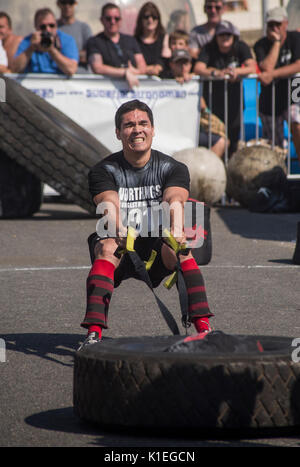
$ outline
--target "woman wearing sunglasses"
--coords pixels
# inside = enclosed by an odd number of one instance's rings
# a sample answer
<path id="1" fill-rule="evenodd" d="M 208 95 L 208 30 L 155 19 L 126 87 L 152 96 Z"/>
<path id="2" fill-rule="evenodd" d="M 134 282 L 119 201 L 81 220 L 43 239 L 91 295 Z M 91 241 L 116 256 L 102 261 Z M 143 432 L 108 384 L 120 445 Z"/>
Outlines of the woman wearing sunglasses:
<path id="1" fill-rule="evenodd" d="M 72 75 L 76 73 L 79 57 L 78 49 L 74 38 L 57 29 L 56 19 L 52 11 L 48 8 L 44 8 L 36 11 L 34 21 L 36 31 L 23 39 L 19 46 L 13 61 L 12 71 L 18 73 L 22 72 L 29 73 L 50 73 Z"/>
<path id="2" fill-rule="evenodd" d="M 171 57 L 171 51 L 168 44 L 169 39 L 161 22 L 161 17 L 160 12 L 156 5 L 151 2 L 146 2 L 139 11 L 135 31 L 135 37 L 139 44 L 147 65 L 146 74 L 151 75 L 156 75 L 158 76 L 164 67 L 164 59 Z"/>

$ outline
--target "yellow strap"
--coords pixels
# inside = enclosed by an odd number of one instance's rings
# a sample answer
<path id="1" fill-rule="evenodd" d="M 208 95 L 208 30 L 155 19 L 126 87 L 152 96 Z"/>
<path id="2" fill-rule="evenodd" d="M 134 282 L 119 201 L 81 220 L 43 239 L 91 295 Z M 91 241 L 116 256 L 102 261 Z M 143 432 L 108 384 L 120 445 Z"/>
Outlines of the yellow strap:
<path id="1" fill-rule="evenodd" d="M 174 271 L 172 275 L 165 281 L 163 285 L 164 285 L 168 290 L 172 288 L 175 283 L 176 283 L 178 274 L 177 271 Z"/>
<path id="2" fill-rule="evenodd" d="M 145 266 L 147 271 L 149 271 L 153 264 L 157 255 L 157 252 L 154 250 L 152 250 L 151 254 L 147 262 L 145 262 Z"/>
<path id="3" fill-rule="evenodd" d="M 133 227 L 129 226 L 128 229 L 126 244 L 126 251 L 136 251 L 134 250 L 135 234 L 135 230 Z"/>
<path id="4" fill-rule="evenodd" d="M 164 229 L 163 233 L 166 238 L 166 240 L 170 247 L 174 250 L 176 254 L 180 251 L 186 249 L 186 245 L 181 243 L 181 246 L 167 229 Z M 173 271 L 175 272 L 164 282 L 164 285 L 168 290 L 172 288 L 175 283 L 176 283 L 178 275 L 177 271 Z"/>
<path id="5" fill-rule="evenodd" d="M 166 240 L 170 247 L 174 250 L 176 254 L 180 251 L 186 249 L 186 245 L 185 244 L 181 244 L 181 246 L 167 229 L 165 229 L 164 228 L 163 233 L 166 238 Z"/>

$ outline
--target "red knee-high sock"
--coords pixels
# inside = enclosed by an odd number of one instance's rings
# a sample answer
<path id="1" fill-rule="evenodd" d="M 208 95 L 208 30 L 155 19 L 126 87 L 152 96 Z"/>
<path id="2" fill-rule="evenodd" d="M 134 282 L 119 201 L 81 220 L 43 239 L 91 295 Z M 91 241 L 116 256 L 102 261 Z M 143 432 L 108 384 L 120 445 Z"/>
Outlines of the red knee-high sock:
<path id="1" fill-rule="evenodd" d="M 87 303 L 86 314 L 84 320 L 81 324 L 81 327 L 88 328 L 88 332 L 97 331 L 101 338 L 102 328 L 107 328 L 107 315 L 110 301 L 114 286 L 114 276 L 115 266 L 109 261 L 100 259 L 96 259 L 94 262 L 87 279 Z"/>
<path id="2" fill-rule="evenodd" d="M 189 307 L 188 310 L 190 319 L 193 323 L 198 333 L 210 329 L 209 322 L 209 317 L 214 316 L 210 311 L 207 299 L 205 284 L 202 274 L 194 258 L 190 258 L 181 262 L 181 267 L 188 294 L 188 303 Z"/>

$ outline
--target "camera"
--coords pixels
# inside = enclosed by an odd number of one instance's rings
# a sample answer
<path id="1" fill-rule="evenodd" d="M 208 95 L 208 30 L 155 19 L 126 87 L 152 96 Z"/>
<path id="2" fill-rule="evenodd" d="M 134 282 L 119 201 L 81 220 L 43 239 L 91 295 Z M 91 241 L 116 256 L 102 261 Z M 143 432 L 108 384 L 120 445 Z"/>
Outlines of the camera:
<path id="1" fill-rule="evenodd" d="M 44 48 L 49 48 L 51 46 L 52 42 L 52 34 L 47 31 L 42 31 L 41 36 L 41 46 L 46 47 Z"/>

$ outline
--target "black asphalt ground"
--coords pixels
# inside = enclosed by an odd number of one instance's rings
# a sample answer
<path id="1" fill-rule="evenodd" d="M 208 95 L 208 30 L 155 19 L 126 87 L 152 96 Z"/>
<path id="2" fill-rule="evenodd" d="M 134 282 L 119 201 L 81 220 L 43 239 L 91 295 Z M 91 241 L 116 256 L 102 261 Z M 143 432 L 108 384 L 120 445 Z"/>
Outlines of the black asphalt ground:
<path id="1" fill-rule="evenodd" d="M 68 204 L 47 204 L 30 220 L 0 220 L 1 243 L 0 248 L 0 282 L 1 336 L 6 346 L 5 362 L 0 362 L 0 447 L 45 447 L 104 447 L 112 450 L 117 447 L 172 448 L 186 452 L 202 447 L 230 446 L 239 447 L 271 446 L 300 447 L 300 433 L 282 432 L 266 436 L 234 438 L 223 437 L 186 437 L 182 434 L 175 436 L 108 431 L 79 421 L 73 414 L 72 402 L 73 354 L 84 336 L 84 330 L 80 326 L 85 307 L 85 282 L 89 267 L 89 258 L 86 239 L 95 229 L 95 220 L 78 207 Z M 229 206 L 212 208 L 213 258 L 209 265 L 202 267 L 211 308 L 215 315 L 213 322 L 215 328 L 231 334 L 256 334 L 300 337 L 300 268 L 291 262 L 295 247 L 296 231 L 299 214 L 255 214 L 241 208 Z M 169 333 L 150 292 L 144 284 L 130 279 L 116 290 L 111 303 L 108 336 L 164 335 Z M 161 286 L 157 292 L 180 323 L 180 313 L 176 290 L 167 291 Z"/>

